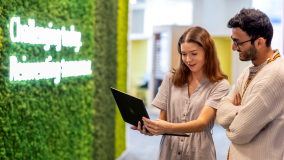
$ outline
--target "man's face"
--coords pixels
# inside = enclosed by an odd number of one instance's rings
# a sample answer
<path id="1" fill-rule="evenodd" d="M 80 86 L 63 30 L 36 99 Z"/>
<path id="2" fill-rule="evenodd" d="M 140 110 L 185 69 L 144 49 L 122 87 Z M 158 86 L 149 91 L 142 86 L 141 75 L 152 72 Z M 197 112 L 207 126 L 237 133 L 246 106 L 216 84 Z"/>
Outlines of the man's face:
<path id="1" fill-rule="evenodd" d="M 238 45 L 234 43 L 232 45 L 232 50 L 237 50 L 239 53 L 239 58 L 242 62 L 243 61 L 255 60 L 258 52 L 254 45 L 251 44 L 251 37 L 247 35 L 247 33 L 242 30 L 238 27 L 236 27 L 232 29 L 232 38 L 234 42 L 238 43 L 239 45 Z M 248 42 L 245 42 L 246 40 Z M 240 43 L 242 43 L 243 44 L 239 44 Z"/>

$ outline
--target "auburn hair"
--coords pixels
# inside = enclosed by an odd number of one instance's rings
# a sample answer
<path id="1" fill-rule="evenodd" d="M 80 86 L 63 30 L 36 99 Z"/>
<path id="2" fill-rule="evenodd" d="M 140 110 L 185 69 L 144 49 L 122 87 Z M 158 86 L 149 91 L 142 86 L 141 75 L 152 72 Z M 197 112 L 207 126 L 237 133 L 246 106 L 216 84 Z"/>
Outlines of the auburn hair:
<path id="1" fill-rule="evenodd" d="M 217 82 L 223 79 L 228 79 L 227 75 L 226 75 L 221 71 L 220 67 L 220 63 L 217 55 L 217 51 L 213 40 L 209 33 L 203 28 L 198 26 L 187 29 L 179 39 L 177 48 L 180 55 L 180 58 L 178 68 L 176 69 L 173 68 L 173 85 L 177 87 L 181 87 L 186 84 L 191 82 L 190 81 L 189 76 L 191 75 L 191 71 L 186 64 L 182 61 L 181 44 L 184 43 L 188 43 L 192 42 L 197 44 L 203 48 L 205 52 L 205 57 L 203 69 L 203 72 L 209 81 L 213 82 Z"/>

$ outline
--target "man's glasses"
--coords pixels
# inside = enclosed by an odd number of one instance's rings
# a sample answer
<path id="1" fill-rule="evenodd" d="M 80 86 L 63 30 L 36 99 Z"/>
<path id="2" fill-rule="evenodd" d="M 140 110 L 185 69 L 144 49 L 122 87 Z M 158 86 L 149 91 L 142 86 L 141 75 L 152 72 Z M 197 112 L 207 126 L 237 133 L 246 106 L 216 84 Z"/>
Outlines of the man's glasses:
<path id="1" fill-rule="evenodd" d="M 232 35 L 231 38 L 235 45 L 237 46 L 238 50 L 240 50 L 239 45 L 240 45 L 246 42 L 252 41 L 252 39 L 242 42 L 238 43 L 237 42 L 233 40 Z"/>

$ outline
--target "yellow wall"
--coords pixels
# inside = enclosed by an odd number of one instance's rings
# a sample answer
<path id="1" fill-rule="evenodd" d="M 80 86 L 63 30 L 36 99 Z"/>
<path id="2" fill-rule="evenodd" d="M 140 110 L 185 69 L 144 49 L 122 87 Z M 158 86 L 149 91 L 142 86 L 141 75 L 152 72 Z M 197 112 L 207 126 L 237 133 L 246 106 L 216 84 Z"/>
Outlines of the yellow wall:
<path id="1" fill-rule="evenodd" d="M 220 61 L 222 71 L 228 76 L 228 80 L 231 86 L 232 82 L 232 63 L 232 57 L 231 42 L 231 38 L 229 37 L 213 37 L 213 39 L 215 43 L 217 49 L 218 55 L 218 57 Z"/>
<path id="2" fill-rule="evenodd" d="M 140 89 L 139 91 L 138 87 L 142 85 L 138 83 L 140 82 L 138 81 L 143 81 L 144 77 L 144 74 L 147 70 L 147 40 L 133 40 L 131 43 L 131 57 L 130 76 L 130 85 L 131 83 L 130 90 L 130 94 L 137 97 L 143 99 L 145 103 L 146 101 L 146 92 Z"/>

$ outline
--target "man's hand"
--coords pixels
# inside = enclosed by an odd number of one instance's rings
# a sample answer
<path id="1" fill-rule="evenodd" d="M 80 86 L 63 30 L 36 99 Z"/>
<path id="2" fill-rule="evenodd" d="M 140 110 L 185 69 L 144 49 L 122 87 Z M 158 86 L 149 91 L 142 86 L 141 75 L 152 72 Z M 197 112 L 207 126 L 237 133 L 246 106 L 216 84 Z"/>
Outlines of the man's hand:
<path id="1" fill-rule="evenodd" d="M 264 131 L 267 127 L 268 129 L 268 125 L 270 124 L 270 122 L 262 128 L 261 131 Z"/>
<path id="2" fill-rule="evenodd" d="M 241 104 L 241 97 L 239 93 L 237 93 L 234 97 L 232 101 L 232 104 L 236 106 L 242 105 Z"/>

